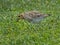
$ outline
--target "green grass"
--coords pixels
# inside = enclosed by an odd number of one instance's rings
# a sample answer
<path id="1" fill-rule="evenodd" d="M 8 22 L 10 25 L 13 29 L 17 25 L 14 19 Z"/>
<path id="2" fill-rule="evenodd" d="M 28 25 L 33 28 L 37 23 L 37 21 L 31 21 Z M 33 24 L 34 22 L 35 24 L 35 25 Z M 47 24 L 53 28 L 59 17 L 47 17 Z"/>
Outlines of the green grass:
<path id="1" fill-rule="evenodd" d="M 0 0 L 0 45 L 60 45 L 60 0 L 30 0 L 32 1 L 26 0 L 21 1 L 23 0 L 12 0 L 14 1 L 10 0 L 7 0 L 3 1 L 5 0 Z M 19 20 L 19 22 L 16 22 L 17 16 L 19 13 L 29 11 L 32 10 L 36 10 L 46 14 L 47 14 L 47 13 L 52 15 L 44 19 L 38 24 L 33 24 L 25 20 Z"/>

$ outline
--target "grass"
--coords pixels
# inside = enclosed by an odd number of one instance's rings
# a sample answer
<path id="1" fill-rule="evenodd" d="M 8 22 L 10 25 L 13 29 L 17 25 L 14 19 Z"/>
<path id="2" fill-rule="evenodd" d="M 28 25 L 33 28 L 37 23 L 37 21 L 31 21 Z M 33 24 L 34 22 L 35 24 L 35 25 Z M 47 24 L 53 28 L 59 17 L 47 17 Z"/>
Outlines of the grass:
<path id="1" fill-rule="evenodd" d="M 18 0 L 12 0 L 14 1 L 10 0 L 12 1 L 8 0 L 8 1 L 1 0 L 0 5 L 0 45 L 60 45 L 60 1 L 58 0 L 30 0 L 32 1 L 26 0 L 20 0 L 22 1 Z M 43 13 L 47 13 L 46 14 L 48 13 L 49 14 L 50 12 L 51 16 L 46 18 L 43 20 L 38 24 L 32 24 L 25 20 L 19 20 L 19 22 L 16 22 L 17 16 L 19 13 L 27 11 L 31 11 L 29 10 L 37 10 Z"/>

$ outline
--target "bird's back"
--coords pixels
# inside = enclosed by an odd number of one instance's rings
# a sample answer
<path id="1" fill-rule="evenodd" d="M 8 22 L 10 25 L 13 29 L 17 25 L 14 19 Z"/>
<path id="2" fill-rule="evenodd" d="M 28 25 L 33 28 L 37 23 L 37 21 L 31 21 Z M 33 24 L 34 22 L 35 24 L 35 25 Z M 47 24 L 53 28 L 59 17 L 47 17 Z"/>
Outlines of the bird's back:
<path id="1" fill-rule="evenodd" d="M 30 11 L 26 12 L 22 13 L 22 14 L 24 18 L 24 19 L 34 22 L 39 22 L 40 21 L 45 17 L 50 16 L 47 14 L 43 14 L 37 11 Z"/>

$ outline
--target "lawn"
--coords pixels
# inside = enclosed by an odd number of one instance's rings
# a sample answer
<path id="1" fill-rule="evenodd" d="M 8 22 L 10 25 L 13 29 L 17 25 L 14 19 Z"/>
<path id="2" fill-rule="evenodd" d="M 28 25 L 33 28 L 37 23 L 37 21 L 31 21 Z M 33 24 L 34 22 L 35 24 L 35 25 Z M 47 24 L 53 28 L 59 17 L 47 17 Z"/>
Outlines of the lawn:
<path id="1" fill-rule="evenodd" d="M 60 45 L 60 0 L 0 0 L 0 45 Z M 30 11 L 32 10 L 36 10 L 42 13 L 49 14 L 50 14 L 52 15 L 44 19 L 40 22 L 38 23 L 40 24 L 35 23 L 37 24 L 33 24 L 29 22 L 26 20 L 19 20 L 19 22 L 16 22 L 17 16 L 18 14 L 23 12 Z"/>

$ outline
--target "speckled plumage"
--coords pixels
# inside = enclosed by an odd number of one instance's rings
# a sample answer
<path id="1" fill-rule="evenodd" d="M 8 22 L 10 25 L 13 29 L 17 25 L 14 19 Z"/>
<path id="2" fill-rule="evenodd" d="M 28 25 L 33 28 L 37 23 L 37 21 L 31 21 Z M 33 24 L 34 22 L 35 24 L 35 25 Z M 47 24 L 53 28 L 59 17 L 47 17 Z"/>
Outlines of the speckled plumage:
<path id="1" fill-rule="evenodd" d="M 45 17 L 50 16 L 47 14 L 43 14 L 37 11 L 27 11 L 29 12 L 25 12 L 18 15 L 19 20 L 20 19 L 23 19 L 34 22 L 38 22 Z"/>

